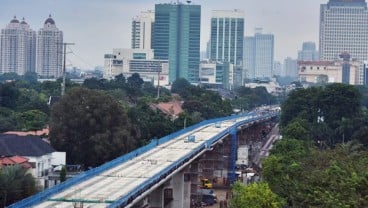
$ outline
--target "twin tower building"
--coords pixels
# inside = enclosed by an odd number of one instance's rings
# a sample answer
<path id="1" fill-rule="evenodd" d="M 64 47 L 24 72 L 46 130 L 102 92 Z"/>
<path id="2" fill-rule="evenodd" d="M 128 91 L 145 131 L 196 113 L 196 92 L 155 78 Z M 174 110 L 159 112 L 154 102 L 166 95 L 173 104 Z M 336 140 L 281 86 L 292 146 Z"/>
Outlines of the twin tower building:
<path id="1" fill-rule="evenodd" d="M 0 41 L 0 74 L 13 72 L 23 76 L 27 72 L 36 72 L 40 78 L 59 78 L 62 74 L 62 61 L 63 39 L 63 32 L 57 28 L 55 22 L 50 16 L 45 21 L 43 27 L 36 34 L 36 31 L 32 30 L 25 20 L 26 19 L 18 20 L 15 16 L 5 28 L 1 30 Z"/>

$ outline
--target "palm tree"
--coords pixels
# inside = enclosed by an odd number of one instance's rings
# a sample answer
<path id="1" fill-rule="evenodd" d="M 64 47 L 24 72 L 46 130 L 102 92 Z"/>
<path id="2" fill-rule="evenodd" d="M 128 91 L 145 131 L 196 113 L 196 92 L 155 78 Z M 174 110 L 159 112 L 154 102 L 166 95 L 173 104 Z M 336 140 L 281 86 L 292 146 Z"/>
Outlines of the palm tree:
<path id="1" fill-rule="evenodd" d="M 1 169 L 0 170 L 0 202 L 2 202 L 0 206 L 6 206 L 36 193 L 37 192 L 35 180 L 31 173 L 30 173 L 25 169 L 18 165 L 12 166 L 7 166 Z"/>

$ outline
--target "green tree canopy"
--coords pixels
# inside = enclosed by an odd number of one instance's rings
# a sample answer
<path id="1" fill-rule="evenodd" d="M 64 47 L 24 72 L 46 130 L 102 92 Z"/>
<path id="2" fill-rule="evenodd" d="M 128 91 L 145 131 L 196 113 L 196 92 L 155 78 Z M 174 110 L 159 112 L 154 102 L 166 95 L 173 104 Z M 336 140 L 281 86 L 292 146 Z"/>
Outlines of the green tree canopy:
<path id="1" fill-rule="evenodd" d="M 368 183 L 367 167 L 368 152 L 358 143 L 354 142 L 350 142 L 346 144 L 338 145 L 333 149 L 317 149 L 304 141 L 285 139 L 277 142 L 269 157 L 264 160 L 262 164 L 263 170 L 262 174 L 264 179 L 270 186 L 271 190 L 285 199 L 290 207 L 368 207 L 368 192 L 366 188 Z"/>
<path id="2" fill-rule="evenodd" d="M 105 162 L 113 159 L 134 149 L 139 141 L 139 133 L 130 121 L 126 113 L 121 107 L 118 102 L 104 93 L 98 91 L 81 88 L 74 88 L 59 101 L 59 103 L 55 104 L 52 109 L 50 129 L 50 137 L 51 143 L 57 150 L 66 151 L 68 164 L 83 164 L 87 166 L 97 166 Z"/>
<path id="3" fill-rule="evenodd" d="M 233 196 L 230 202 L 230 207 L 233 208 L 282 208 L 283 202 L 276 194 L 272 192 L 267 183 L 253 183 L 246 186 L 238 182 L 233 185 L 232 190 Z"/>
<path id="4" fill-rule="evenodd" d="M 317 142 L 323 142 L 329 146 L 333 146 L 337 143 L 344 142 L 351 140 L 354 131 L 362 127 L 368 118 L 362 119 L 364 115 L 363 116 L 361 109 L 361 95 L 358 90 L 358 89 L 353 86 L 344 84 L 335 83 L 327 85 L 324 87 L 313 87 L 305 89 L 298 89 L 290 93 L 288 98 L 281 106 L 282 111 L 281 116 L 280 123 L 284 133 L 287 133 L 291 138 L 302 139 L 308 138 Z M 299 127 L 304 127 L 306 131 L 308 131 L 308 135 L 300 135 L 306 133 L 306 132 L 296 131 L 297 123 L 295 121 L 301 122 L 302 120 L 304 125 L 299 125 Z M 291 133 L 299 133 L 293 135 Z"/>

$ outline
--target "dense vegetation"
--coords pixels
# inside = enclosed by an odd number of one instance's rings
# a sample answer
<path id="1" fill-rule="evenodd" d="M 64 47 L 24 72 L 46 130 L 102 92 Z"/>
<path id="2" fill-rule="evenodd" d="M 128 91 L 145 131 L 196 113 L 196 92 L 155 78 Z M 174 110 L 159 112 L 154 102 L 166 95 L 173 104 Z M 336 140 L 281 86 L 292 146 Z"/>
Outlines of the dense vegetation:
<path id="1" fill-rule="evenodd" d="M 173 132 L 207 119 L 225 116 L 232 114 L 234 108 L 249 110 L 256 105 L 269 104 L 275 99 L 263 88 L 241 88 L 231 96 L 227 98 L 222 97 L 215 91 L 211 91 L 199 86 L 194 86 L 184 79 L 179 79 L 173 83 L 171 91 L 160 86 L 160 97 L 157 99 L 157 88 L 150 83 L 145 83 L 137 73 L 127 78 L 122 75 L 118 75 L 112 80 L 99 79 L 95 78 L 86 79 L 82 85 L 76 84 L 67 79 L 66 86 L 66 95 L 60 99 L 51 109 L 47 104 L 49 96 L 58 96 L 60 92 L 61 80 L 54 81 L 37 82 L 37 76 L 33 73 L 28 73 L 23 76 L 19 76 L 13 73 L 8 73 L 0 76 L 0 132 L 12 130 L 36 130 L 50 125 L 50 138 L 52 146 L 58 150 L 67 152 L 67 164 L 82 164 L 87 167 L 99 165 L 131 150 L 145 144 L 154 138 L 160 138 Z M 184 103 L 182 107 L 184 111 L 174 119 L 153 108 L 152 104 L 174 100 Z"/>
<path id="2" fill-rule="evenodd" d="M 367 124 L 368 119 L 361 92 L 365 92 L 365 89 L 358 89 L 353 86 L 341 84 L 332 84 L 322 87 L 316 87 L 305 89 L 299 89 L 292 92 L 282 106 L 281 124 L 283 139 L 276 142 L 270 156 L 262 162 L 263 170 L 262 174 L 264 182 L 268 184 L 272 192 L 284 199 L 287 207 L 368 207 L 368 166 L 367 137 L 368 133 Z"/>

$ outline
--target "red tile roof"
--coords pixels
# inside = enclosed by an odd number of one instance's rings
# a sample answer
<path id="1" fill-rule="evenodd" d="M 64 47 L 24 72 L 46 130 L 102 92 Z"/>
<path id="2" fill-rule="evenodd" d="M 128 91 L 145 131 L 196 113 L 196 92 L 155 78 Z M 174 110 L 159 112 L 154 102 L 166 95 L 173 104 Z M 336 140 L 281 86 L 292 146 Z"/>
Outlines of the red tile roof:
<path id="1" fill-rule="evenodd" d="M 31 135 L 38 136 L 49 135 L 49 129 L 47 128 L 43 128 L 45 129 L 40 130 L 24 132 L 20 131 L 10 131 L 2 133 L 4 134 L 12 134 L 20 136 L 26 136 Z"/>
<path id="2" fill-rule="evenodd" d="M 163 113 L 172 117 L 178 116 L 179 114 L 183 112 L 182 105 L 183 104 L 179 101 L 170 101 L 172 102 L 160 103 L 153 105 L 153 107 L 158 109 L 163 112 Z"/>
<path id="3" fill-rule="evenodd" d="M 6 166 L 17 165 L 21 165 L 22 167 L 27 169 L 32 167 L 30 163 L 29 163 L 27 158 L 19 156 L 15 155 L 17 156 L 5 157 L 0 157 L 0 167 Z"/>

